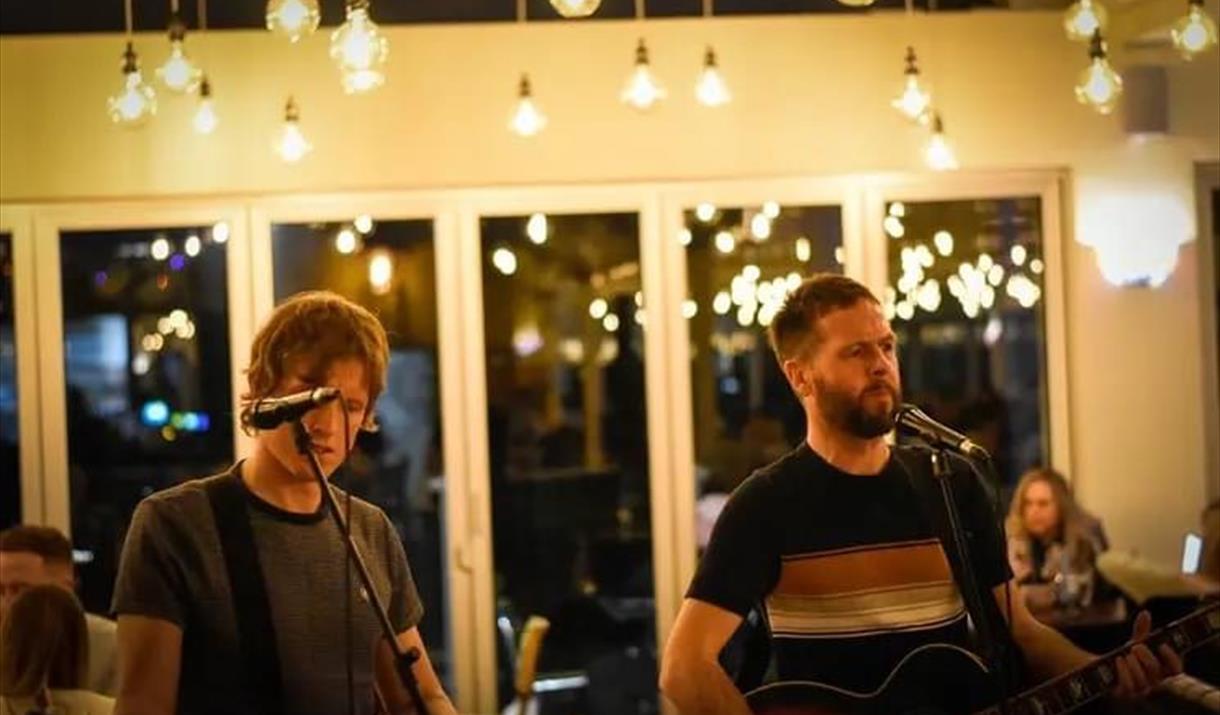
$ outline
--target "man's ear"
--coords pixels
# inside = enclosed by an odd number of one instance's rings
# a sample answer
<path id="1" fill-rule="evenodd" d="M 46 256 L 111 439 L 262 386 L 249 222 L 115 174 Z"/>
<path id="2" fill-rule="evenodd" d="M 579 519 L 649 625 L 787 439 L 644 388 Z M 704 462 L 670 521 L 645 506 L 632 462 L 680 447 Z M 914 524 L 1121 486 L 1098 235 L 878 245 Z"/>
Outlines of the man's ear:
<path id="1" fill-rule="evenodd" d="M 787 359 L 782 363 L 782 368 L 798 399 L 802 399 L 812 396 L 813 387 L 808 377 L 808 372 L 801 363 L 794 359 Z"/>

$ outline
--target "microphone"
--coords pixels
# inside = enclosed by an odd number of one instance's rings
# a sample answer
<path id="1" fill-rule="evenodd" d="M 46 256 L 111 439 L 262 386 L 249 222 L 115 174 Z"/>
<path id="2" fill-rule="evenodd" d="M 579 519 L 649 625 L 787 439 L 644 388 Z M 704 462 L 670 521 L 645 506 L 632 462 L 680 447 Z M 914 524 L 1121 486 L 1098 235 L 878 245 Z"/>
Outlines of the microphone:
<path id="1" fill-rule="evenodd" d="M 989 454 L 980 446 L 964 435 L 934 420 L 916 406 L 911 404 L 904 404 L 899 408 L 896 418 L 896 427 L 903 432 L 919 437 L 934 447 L 949 449 L 971 458 L 989 459 Z"/>
<path id="2" fill-rule="evenodd" d="M 336 399 L 340 396 L 340 389 L 332 387 L 320 387 L 281 397 L 259 399 L 255 402 L 249 416 L 249 424 L 256 429 L 265 430 L 273 429 L 285 422 L 297 419 L 313 409 Z"/>

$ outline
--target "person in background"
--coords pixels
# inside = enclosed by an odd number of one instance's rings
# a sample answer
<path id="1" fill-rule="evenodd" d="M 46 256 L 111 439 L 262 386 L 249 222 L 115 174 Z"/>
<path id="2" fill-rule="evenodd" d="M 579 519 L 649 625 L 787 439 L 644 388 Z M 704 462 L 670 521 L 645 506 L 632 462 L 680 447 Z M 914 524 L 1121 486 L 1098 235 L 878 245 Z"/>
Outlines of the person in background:
<path id="1" fill-rule="evenodd" d="M 1040 588 L 1054 583 L 1059 576 L 1080 575 L 1087 581 L 1096 579 L 1096 557 L 1109 547 L 1100 520 L 1084 511 L 1076 502 L 1064 477 L 1058 472 L 1047 467 L 1029 471 L 1021 477 L 1013 496 L 1005 526 L 1010 564 L 1017 582 L 1026 587 L 1023 591 L 1034 606 L 1050 606 L 1053 599 L 1049 588 Z"/>
<path id="2" fill-rule="evenodd" d="M 0 624 L 4 621 L 11 602 L 25 590 L 38 585 L 56 585 L 72 593 L 75 589 L 76 582 L 71 543 L 62 532 L 50 526 L 18 525 L 0 532 Z M 88 670 L 85 682 L 90 690 L 112 696 L 116 693 L 116 625 L 114 621 L 94 614 L 86 614 L 85 619 L 89 634 Z"/>
<path id="3" fill-rule="evenodd" d="M 54 713 L 58 715 L 111 715 L 114 699 L 84 689 L 89 637 L 84 610 L 73 593 L 52 583 L 27 587 L 9 605 L 8 614 L 0 630 L 0 713 L 7 715 L 25 715 L 29 713 Z"/>

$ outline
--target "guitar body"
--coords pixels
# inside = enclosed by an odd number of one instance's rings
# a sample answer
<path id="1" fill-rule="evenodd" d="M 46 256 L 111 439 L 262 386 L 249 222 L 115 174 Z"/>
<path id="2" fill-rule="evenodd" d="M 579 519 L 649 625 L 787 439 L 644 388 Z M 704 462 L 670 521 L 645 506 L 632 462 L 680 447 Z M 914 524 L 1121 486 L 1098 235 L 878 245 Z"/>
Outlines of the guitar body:
<path id="1" fill-rule="evenodd" d="M 897 665 L 876 691 L 860 693 L 820 683 L 801 681 L 784 681 L 765 685 L 746 694 L 747 701 L 755 715 L 957 715 L 975 712 L 998 700 L 999 692 L 990 673 L 978 657 L 966 650 L 948 644 L 929 644 L 913 651 Z"/>
<path id="2" fill-rule="evenodd" d="M 948 644 L 931 644 L 915 649 L 898 664 L 873 693 L 858 693 L 819 683 L 787 681 L 767 685 L 745 694 L 748 703 L 756 715 L 970 715 L 999 715 L 1001 708 L 996 705 L 1003 695 L 982 661 L 970 651 Z M 1096 659 L 1073 671 L 1058 676 L 1006 700 L 1007 711 L 1043 715 L 1063 715 L 1110 692 L 1118 682 L 1117 659 L 1129 651 L 1130 643 Z M 1220 602 L 1214 602 L 1144 637 L 1141 642 L 1153 650 L 1165 644 L 1181 654 L 1220 638 Z"/>

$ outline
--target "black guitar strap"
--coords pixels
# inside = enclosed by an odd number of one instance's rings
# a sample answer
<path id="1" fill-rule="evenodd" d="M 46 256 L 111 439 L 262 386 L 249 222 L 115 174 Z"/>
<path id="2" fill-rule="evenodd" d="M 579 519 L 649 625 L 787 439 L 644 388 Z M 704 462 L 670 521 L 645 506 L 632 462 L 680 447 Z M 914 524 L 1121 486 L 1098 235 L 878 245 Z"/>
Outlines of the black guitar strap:
<path id="1" fill-rule="evenodd" d="M 893 454 L 917 495 L 922 509 L 931 524 L 949 561 L 953 575 L 970 617 L 975 624 L 976 635 L 985 632 L 979 625 L 986 624 L 986 632 L 992 633 L 995 643 L 980 643 L 984 656 L 996 674 L 1004 673 L 1010 681 L 1005 687 L 1005 692 L 1014 692 L 1022 667 L 1006 621 L 992 598 L 975 598 L 981 594 L 989 594 L 991 589 L 980 584 L 978 589 L 972 588 L 965 581 L 959 560 L 948 515 L 937 479 L 933 474 L 930 451 L 895 447 Z M 973 533 L 963 525 L 968 555 L 975 553 Z M 954 472 L 950 476 L 955 502 L 960 492 Z"/>
<path id="2" fill-rule="evenodd" d="M 236 617 L 240 651 L 245 662 L 243 670 L 247 678 L 247 691 L 254 694 L 261 713 L 276 715 L 283 712 L 283 685 L 276 636 L 269 602 L 244 492 L 235 467 L 230 473 L 207 481 L 205 487 L 218 533 L 229 580 Z"/>

